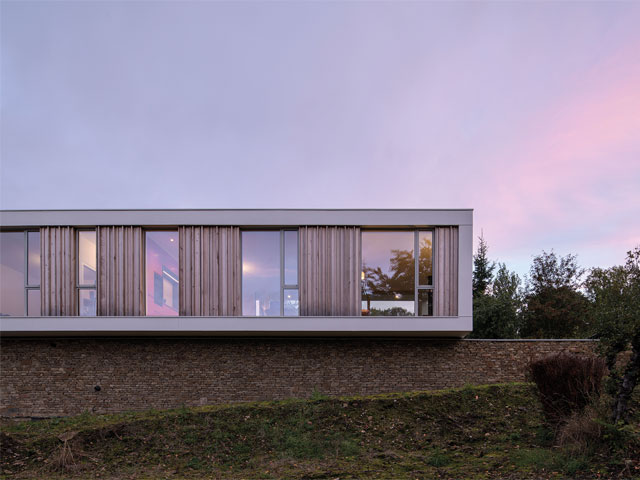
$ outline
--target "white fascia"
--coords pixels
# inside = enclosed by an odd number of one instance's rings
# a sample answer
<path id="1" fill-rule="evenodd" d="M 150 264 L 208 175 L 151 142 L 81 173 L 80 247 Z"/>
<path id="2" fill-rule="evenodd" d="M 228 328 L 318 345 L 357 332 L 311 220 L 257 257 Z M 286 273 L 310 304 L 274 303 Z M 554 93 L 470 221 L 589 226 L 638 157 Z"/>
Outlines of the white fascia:
<path id="1" fill-rule="evenodd" d="M 470 332 L 472 324 L 471 317 L 270 317 L 156 317 L 129 316 L 127 317 L 0 317 L 0 331 L 3 336 L 143 336 L 236 336 L 240 335 L 255 336 L 419 336 L 461 337 Z"/>
<path id="2" fill-rule="evenodd" d="M 164 226 L 197 225 L 254 227 L 261 226 L 301 226 L 310 225 L 380 227 L 413 227 L 451 225 L 472 226 L 473 209 L 424 209 L 420 210 L 400 209 L 379 210 L 365 209 L 311 209 L 197 210 L 188 210 L 8 210 L 0 211 L 0 226 L 7 227 L 72 226 L 84 227 L 121 225 Z"/>

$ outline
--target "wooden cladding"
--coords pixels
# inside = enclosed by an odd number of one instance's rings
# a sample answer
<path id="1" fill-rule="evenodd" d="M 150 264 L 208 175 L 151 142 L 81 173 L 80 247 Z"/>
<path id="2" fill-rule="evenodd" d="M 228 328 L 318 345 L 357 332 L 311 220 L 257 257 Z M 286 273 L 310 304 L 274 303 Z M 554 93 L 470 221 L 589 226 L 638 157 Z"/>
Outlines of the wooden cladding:
<path id="1" fill-rule="evenodd" d="M 179 275 L 180 279 L 179 296 L 180 307 L 179 312 L 181 316 L 241 316 L 241 276 L 242 270 L 241 261 L 240 230 L 236 227 L 215 227 L 189 226 L 179 228 Z"/>
<path id="2" fill-rule="evenodd" d="M 142 227 L 118 226 L 97 228 L 98 274 L 98 297 L 97 314 L 101 316 L 137 316 L 145 314 L 144 290 L 144 265 L 143 232 Z"/>
<path id="3" fill-rule="evenodd" d="M 458 313 L 458 246 L 459 240 L 458 227 L 439 227 L 435 229 L 435 266 L 434 279 L 435 283 L 434 316 L 456 316 Z"/>
<path id="4" fill-rule="evenodd" d="M 356 227 L 300 227 L 300 277 L 299 281 L 300 295 L 300 314 L 304 316 L 360 316 L 361 293 L 360 282 L 360 229 Z"/>
<path id="5" fill-rule="evenodd" d="M 242 287 L 241 230 L 237 227 L 185 226 L 179 228 L 179 315 L 184 316 L 242 316 Z M 299 282 L 300 316 L 359 316 L 361 308 L 361 236 L 359 227 L 327 226 L 299 227 Z M 97 227 L 97 316 L 136 316 L 145 314 L 144 231 L 142 227 L 120 226 Z M 41 294 L 42 316 L 78 316 L 77 270 L 77 229 L 70 227 L 41 227 Z M 434 228 L 433 280 L 434 316 L 458 316 L 459 229 L 455 226 Z"/>
<path id="6" fill-rule="evenodd" d="M 77 314 L 76 291 L 76 252 L 75 229 L 71 227 L 42 227 L 40 231 L 41 237 L 41 312 L 43 316 L 72 316 Z"/>

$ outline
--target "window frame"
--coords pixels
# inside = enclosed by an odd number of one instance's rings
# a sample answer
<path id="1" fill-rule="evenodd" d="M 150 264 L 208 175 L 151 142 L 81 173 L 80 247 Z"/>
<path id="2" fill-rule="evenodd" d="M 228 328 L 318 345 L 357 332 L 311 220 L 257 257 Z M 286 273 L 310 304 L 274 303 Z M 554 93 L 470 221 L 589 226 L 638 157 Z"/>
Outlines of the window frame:
<path id="1" fill-rule="evenodd" d="M 176 310 L 176 315 L 171 315 L 170 318 L 181 316 L 180 311 L 180 268 L 181 264 L 180 257 L 180 228 L 177 226 L 155 227 L 142 227 L 142 248 L 141 255 L 143 259 L 142 271 L 141 274 L 143 281 L 144 314 L 141 316 L 148 317 L 154 317 L 161 318 L 164 316 L 153 315 L 149 315 L 147 311 L 147 295 L 148 291 L 147 274 L 147 233 L 160 232 L 175 232 L 176 236 L 177 250 L 178 248 L 177 266 L 178 274 L 177 272 L 178 304 Z"/>
<path id="2" fill-rule="evenodd" d="M 392 227 L 386 228 L 382 227 L 380 228 L 360 228 L 360 265 L 359 270 L 363 273 L 363 256 L 362 252 L 363 246 L 363 242 L 362 235 L 367 232 L 412 232 L 414 235 L 413 249 L 414 247 L 414 310 L 413 317 L 432 317 L 435 315 L 419 315 L 419 291 L 431 291 L 433 299 L 435 296 L 436 257 L 434 254 L 436 250 L 436 236 L 434 227 L 414 227 L 398 228 Z M 421 232 L 430 232 L 432 241 L 431 265 L 432 265 L 431 285 L 421 285 L 419 275 L 419 236 Z M 360 305 L 362 305 L 362 283 L 360 289 Z M 360 316 L 362 316 L 362 306 L 360 309 Z M 432 311 L 434 310 L 432 301 Z"/>
<path id="3" fill-rule="evenodd" d="M 36 233 L 41 234 L 39 229 L 26 229 L 24 232 L 24 263 L 25 267 L 24 280 L 24 316 L 42 316 L 42 296 L 41 292 L 42 274 L 42 249 L 40 243 L 40 275 L 39 282 L 37 285 L 29 283 L 29 233 Z M 41 299 L 40 302 L 40 312 L 36 315 L 30 315 L 28 306 L 29 300 L 29 291 L 33 290 L 36 290 L 40 292 Z"/>
<path id="4" fill-rule="evenodd" d="M 298 314 L 294 316 L 290 315 L 286 316 L 294 318 L 300 316 L 300 290 L 299 286 L 300 282 L 300 227 L 275 227 L 273 228 L 244 228 L 240 230 L 240 267 L 241 272 L 240 291 L 240 316 L 244 316 L 251 317 L 243 312 L 244 284 L 242 276 L 244 275 L 242 266 L 244 265 L 243 232 L 279 232 L 280 276 L 280 317 L 285 317 L 284 310 L 284 300 L 285 290 L 296 290 L 298 293 Z M 296 256 L 297 284 L 285 284 L 285 231 L 294 231 L 297 235 L 297 254 Z"/>
<path id="5" fill-rule="evenodd" d="M 98 286 L 100 275 L 99 276 L 100 263 L 99 265 L 98 233 L 97 228 L 76 228 L 75 242 L 76 242 L 76 263 L 75 267 L 76 285 L 75 303 L 76 307 L 76 315 L 80 316 L 80 292 L 82 290 L 95 290 L 96 294 L 96 311 L 95 315 L 87 315 L 86 317 L 98 316 L 98 308 L 99 304 L 98 299 Z M 80 284 L 80 232 L 95 232 L 96 250 L 96 279 L 95 284 L 91 285 L 87 284 Z"/>

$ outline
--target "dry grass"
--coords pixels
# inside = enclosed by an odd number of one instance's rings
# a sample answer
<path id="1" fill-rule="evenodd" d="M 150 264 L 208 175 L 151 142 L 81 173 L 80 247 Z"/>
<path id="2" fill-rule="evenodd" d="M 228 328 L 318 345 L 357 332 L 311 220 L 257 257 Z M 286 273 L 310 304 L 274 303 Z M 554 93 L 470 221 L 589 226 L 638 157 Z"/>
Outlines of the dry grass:
<path id="1" fill-rule="evenodd" d="M 579 412 L 575 412 L 559 427 L 556 438 L 557 444 L 572 452 L 580 454 L 585 454 L 592 451 L 601 442 L 603 434 L 603 424 L 597 420 L 601 415 L 596 407 L 589 405 Z"/>
<path id="2" fill-rule="evenodd" d="M 602 382 L 607 371 L 605 361 L 598 357 L 559 353 L 529 363 L 529 374 L 538 387 L 539 397 L 547 419 L 552 425 L 557 426 L 561 425 L 575 413 L 579 413 L 594 399 L 599 397 L 602 390 Z"/>

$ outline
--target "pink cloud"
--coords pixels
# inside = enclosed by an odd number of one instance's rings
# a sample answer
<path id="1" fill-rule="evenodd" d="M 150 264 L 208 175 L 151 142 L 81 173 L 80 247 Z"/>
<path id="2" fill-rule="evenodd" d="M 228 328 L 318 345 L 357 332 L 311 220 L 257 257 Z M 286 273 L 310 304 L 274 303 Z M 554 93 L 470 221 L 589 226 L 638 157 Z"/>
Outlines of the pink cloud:
<path id="1" fill-rule="evenodd" d="M 530 119 L 528 131 L 492 161 L 496 167 L 492 172 L 491 182 L 497 187 L 490 194 L 476 200 L 477 214 L 477 225 L 496 234 L 496 240 L 502 247 L 513 248 L 540 229 L 567 228 L 574 221 L 579 224 L 613 221 L 611 215 L 635 211 L 640 217 L 640 185 L 635 184 L 640 178 L 640 57 L 640 45 L 636 45 L 595 67 L 585 78 L 576 78 L 576 90 L 557 104 L 544 109 Z M 615 236 L 638 241 L 640 236 L 630 224 Z M 612 189 L 603 192 L 602 184 L 609 184 Z"/>

